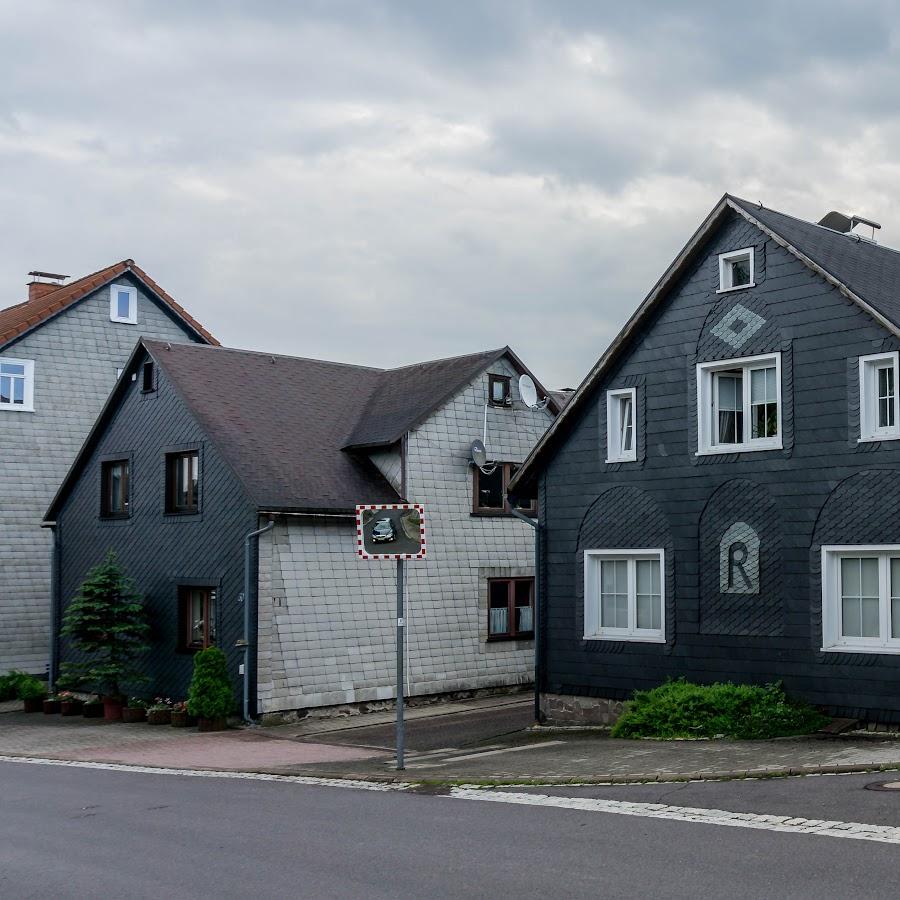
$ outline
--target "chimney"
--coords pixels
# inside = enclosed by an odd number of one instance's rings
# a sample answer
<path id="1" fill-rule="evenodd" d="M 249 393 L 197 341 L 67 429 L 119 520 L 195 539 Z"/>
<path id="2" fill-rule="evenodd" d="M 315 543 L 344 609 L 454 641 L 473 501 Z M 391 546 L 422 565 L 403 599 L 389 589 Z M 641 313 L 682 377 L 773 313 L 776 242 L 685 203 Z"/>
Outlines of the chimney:
<path id="1" fill-rule="evenodd" d="M 31 271 L 28 274 L 32 280 L 28 283 L 28 302 L 32 301 L 45 296 L 50 293 L 59 289 L 64 283 L 69 276 L 39 271 Z"/>

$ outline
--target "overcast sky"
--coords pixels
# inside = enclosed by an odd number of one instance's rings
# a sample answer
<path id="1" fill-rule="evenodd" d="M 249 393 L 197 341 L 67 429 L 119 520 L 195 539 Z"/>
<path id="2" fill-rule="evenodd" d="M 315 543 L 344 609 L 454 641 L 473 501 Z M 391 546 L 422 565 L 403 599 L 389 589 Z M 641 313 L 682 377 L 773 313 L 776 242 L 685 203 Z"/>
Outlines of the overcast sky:
<path id="1" fill-rule="evenodd" d="M 469 2 L 58 2 L 0 0 L 0 306 L 23 299 L 26 272 L 36 268 L 78 276 L 131 256 L 227 345 L 376 365 L 394 365 L 510 344 L 549 386 L 576 386 L 711 207 L 725 190 L 814 221 L 833 208 L 883 221 L 882 241 L 900 246 L 900 17 L 891 3 L 727 3 Z"/>

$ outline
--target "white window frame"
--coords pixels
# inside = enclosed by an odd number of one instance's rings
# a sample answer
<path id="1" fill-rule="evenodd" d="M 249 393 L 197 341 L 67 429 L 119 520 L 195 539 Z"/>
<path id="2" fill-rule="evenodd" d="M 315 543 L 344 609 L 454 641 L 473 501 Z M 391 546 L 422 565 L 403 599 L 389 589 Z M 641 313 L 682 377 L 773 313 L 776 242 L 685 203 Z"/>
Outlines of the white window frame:
<path id="1" fill-rule="evenodd" d="M 891 440 L 900 439 L 900 361 L 900 354 L 896 351 L 884 353 L 867 355 L 859 357 L 860 425 L 860 433 L 859 442 Z M 878 393 L 877 370 L 885 367 L 892 367 L 894 379 L 894 427 L 878 427 Z"/>
<path id="2" fill-rule="evenodd" d="M 607 463 L 630 462 L 636 461 L 638 435 L 636 409 L 636 388 L 626 388 L 607 391 Z M 631 450 L 623 450 L 623 442 L 622 423 L 620 413 L 622 399 L 629 399 L 631 404 Z"/>
<path id="3" fill-rule="evenodd" d="M 666 603 L 665 584 L 666 580 L 665 553 L 664 549 L 592 549 L 584 551 L 584 588 L 583 639 L 588 640 L 605 640 L 659 643 L 665 643 Z M 628 562 L 628 608 L 629 626 L 623 629 L 601 627 L 600 566 L 601 560 L 624 560 Z M 660 629 L 638 629 L 636 623 L 637 609 L 636 594 L 635 563 L 639 560 L 658 560 L 660 568 Z"/>
<path id="4" fill-rule="evenodd" d="M 23 404 L 5 403 L 0 403 L 0 412 L 34 412 L 34 361 L 31 360 L 0 356 L 0 362 L 15 365 L 21 365 L 24 369 L 24 379 Z"/>
<path id="5" fill-rule="evenodd" d="M 137 324 L 137 292 L 136 288 L 130 285 L 122 284 L 112 284 L 110 288 L 110 321 L 125 324 Z M 129 315 L 123 318 L 118 315 L 118 294 L 125 291 L 129 296 Z"/>
<path id="6" fill-rule="evenodd" d="M 719 255 L 719 288 L 717 293 L 722 293 L 739 290 L 744 290 L 755 287 L 755 252 L 753 246 L 725 253 Z M 731 268 L 728 264 L 745 257 L 749 260 L 750 276 L 749 284 L 731 285 Z"/>
<path id="7" fill-rule="evenodd" d="M 696 365 L 697 396 L 698 444 L 696 455 L 728 454 L 782 449 L 784 409 L 782 391 L 781 352 L 702 363 Z M 743 441 L 732 444 L 713 444 L 713 424 L 718 421 L 718 409 L 714 387 L 715 373 L 738 368 L 743 370 L 742 387 Z M 773 362 L 775 367 L 778 416 L 778 430 L 775 436 L 754 438 L 750 437 L 752 425 L 750 400 L 751 380 L 749 373 L 755 369 L 771 367 Z"/>
<path id="8" fill-rule="evenodd" d="M 822 578 L 822 625 L 823 651 L 834 652 L 900 654 L 900 638 L 890 638 L 890 593 L 890 557 L 900 557 L 900 544 L 885 545 L 825 545 L 821 546 Z M 845 557 L 873 557 L 879 559 L 879 630 L 881 637 L 846 637 L 841 635 L 841 609 L 840 560 Z"/>

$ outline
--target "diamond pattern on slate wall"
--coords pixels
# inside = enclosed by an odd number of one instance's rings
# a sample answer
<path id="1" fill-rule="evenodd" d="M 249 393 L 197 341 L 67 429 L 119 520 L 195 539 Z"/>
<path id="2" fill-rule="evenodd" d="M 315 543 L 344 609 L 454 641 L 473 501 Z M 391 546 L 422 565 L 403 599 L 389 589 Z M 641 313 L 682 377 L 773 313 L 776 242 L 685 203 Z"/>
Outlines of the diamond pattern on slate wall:
<path id="1" fill-rule="evenodd" d="M 733 348 L 740 349 L 765 325 L 766 320 L 762 317 L 738 303 L 728 311 L 712 329 L 712 334 Z"/>

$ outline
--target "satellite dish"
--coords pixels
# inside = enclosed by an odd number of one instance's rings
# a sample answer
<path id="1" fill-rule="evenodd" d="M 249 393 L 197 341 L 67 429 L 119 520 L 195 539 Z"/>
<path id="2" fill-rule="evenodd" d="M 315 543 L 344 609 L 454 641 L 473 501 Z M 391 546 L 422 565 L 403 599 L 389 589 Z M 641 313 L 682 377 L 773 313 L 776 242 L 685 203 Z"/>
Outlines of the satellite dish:
<path id="1" fill-rule="evenodd" d="M 837 211 L 830 211 L 817 223 L 821 226 L 843 233 L 849 233 L 853 227 L 853 223 L 851 218 Z"/>
<path id="2" fill-rule="evenodd" d="M 484 443 L 477 439 L 472 442 L 470 450 L 472 461 L 484 474 L 489 475 L 493 473 L 497 467 L 496 464 L 488 460 L 488 455 Z"/>
<path id="3" fill-rule="evenodd" d="M 532 378 L 527 374 L 522 374 L 519 379 L 518 384 L 520 397 L 525 405 L 533 409 L 538 405 L 538 396 L 536 387 Z"/>

